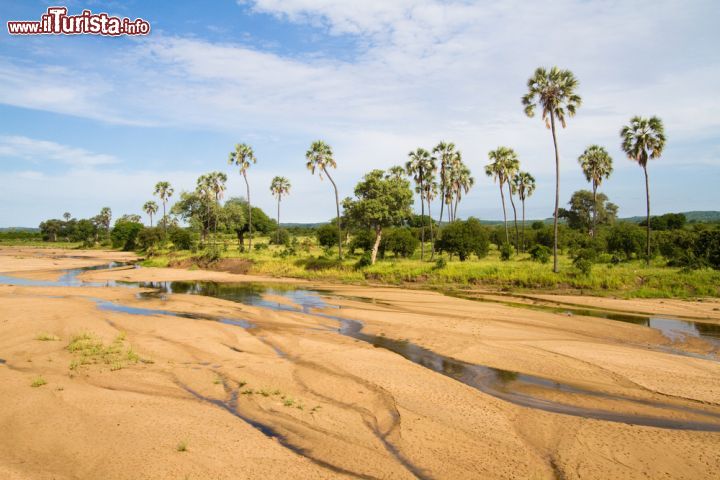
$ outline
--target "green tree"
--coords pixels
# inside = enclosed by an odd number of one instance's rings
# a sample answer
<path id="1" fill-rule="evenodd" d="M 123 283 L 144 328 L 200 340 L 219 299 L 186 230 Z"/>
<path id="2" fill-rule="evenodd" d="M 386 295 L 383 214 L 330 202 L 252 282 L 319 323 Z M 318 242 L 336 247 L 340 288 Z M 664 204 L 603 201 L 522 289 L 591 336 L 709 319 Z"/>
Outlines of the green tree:
<path id="1" fill-rule="evenodd" d="M 618 206 L 610 202 L 605 194 L 592 192 L 585 190 L 580 190 L 573 193 L 569 202 L 570 210 L 560 208 L 559 216 L 566 219 L 570 228 L 589 232 L 599 224 L 612 224 L 615 220 L 617 216 Z"/>
<path id="2" fill-rule="evenodd" d="M 358 224 L 372 229 L 375 235 L 375 239 L 371 255 L 371 264 L 375 263 L 383 232 L 383 228 L 400 225 L 410 217 L 413 200 L 413 196 L 408 180 L 391 176 L 386 176 L 383 170 L 374 170 L 364 176 L 363 180 L 356 185 L 354 192 L 357 200 L 345 199 L 344 208 L 349 218 Z"/>
<path id="3" fill-rule="evenodd" d="M 153 215 L 156 214 L 159 208 L 156 202 L 155 202 L 151 200 L 146 202 L 143 206 L 143 209 L 145 213 L 149 215 L 150 221 L 150 227 L 154 226 L 153 225 Z"/>
<path id="4" fill-rule="evenodd" d="M 306 165 L 313 175 L 317 170 L 321 181 L 324 173 L 330 181 L 334 189 L 336 205 L 336 216 L 338 231 L 338 258 L 342 261 L 342 233 L 340 219 L 340 204 L 338 190 L 336 185 L 333 179 L 328 172 L 328 168 L 336 168 L 336 164 L 331 147 L 326 143 L 322 141 L 314 141 L 311 145 L 305 156 L 307 161 Z"/>
<path id="5" fill-rule="evenodd" d="M 513 149 L 501 146 L 494 150 L 489 152 L 488 156 L 491 161 L 485 168 L 485 174 L 498 182 L 500 192 L 503 211 L 506 242 L 509 243 L 509 236 L 503 188 L 506 183 L 508 184 L 508 189 L 515 214 L 516 242 L 516 249 L 519 238 L 517 223 L 517 217 L 514 204 L 512 201 L 512 190 L 510 184 L 512 177 L 519 169 L 519 161 L 517 155 Z"/>
<path id="6" fill-rule="evenodd" d="M 474 185 L 475 180 L 471 173 L 470 169 L 462 161 L 461 152 L 457 152 L 455 161 L 449 175 L 449 190 L 451 193 L 449 197 L 451 209 L 451 220 L 457 220 L 457 214 L 458 206 L 462 198 L 463 194 L 467 194 Z"/>
<path id="7" fill-rule="evenodd" d="M 447 225 L 442 231 L 440 237 L 437 242 L 437 249 L 448 253 L 452 255 L 457 254 L 460 260 L 465 261 L 474 252 L 479 259 L 486 256 L 489 249 L 489 235 L 487 228 L 483 227 L 478 219 L 471 217 L 466 221 L 454 221 Z"/>
<path id="8" fill-rule="evenodd" d="M 525 200 L 534 193 L 536 187 L 535 178 L 530 173 L 519 171 L 512 178 L 512 184 L 513 190 L 517 193 L 518 197 L 521 201 L 522 207 L 522 250 L 524 253 L 526 248 L 525 235 Z"/>
<path id="9" fill-rule="evenodd" d="M 290 191 L 291 187 L 289 180 L 285 177 L 279 176 L 275 176 L 271 182 L 270 190 L 273 195 L 277 198 L 277 223 L 278 227 L 276 235 L 276 244 L 280 245 L 280 206 L 281 200 L 283 195 L 288 195 Z"/>
<path id="10" fill-rule="evenodd" d="M 650 196 L 647 166 L 648 160 L 660 158 L 666 142 L 663 123 L 660 118 L 654 116 L 648 119 L 636 116 L 630 120 L 630 124 L 623 127 L 620 133 L 622 141 L 621 147 L 628 157 L 636 162 L 643 168 L 645 179 L 647 216 L 646 253 L 646 261 L 650 262 L 650 233 L 651 229 L 650 214 Z"/>
<path id="11" fill-rule="evenodd" d="M 247 221 L 245 213 L 247 210 L 247 202 L 240 198 L 232 198 L 227 201 L 223 207 L 223 216 L 226 230 L 235 233 L 237 237 L 239 251 L 243 251 L 244 234 L 247 229 Z"/>
<path id="12" fill-rule="evenodd" d="M 158 196 L 161 201 L 163 205 L 163 227 L 166 233 L 167 231 L 167 222 L 166 207 L 168 200 L 173 196 L 174 190 L 169 182 L 165 181 L 159 181 L 155 186 L 154 195 Z"/>
<path id="13" fill-rule="evenodd" d="M 556 119 L 561 123 L 562 127 L 566 128 L 566 116 L 574 116 L 582 101 L 576 90 L 578 86 L 578 81 L 570 70 L 562 70 L 557 67 L 552 67 L 549 71 L 539 66 L 528 81 L 527 85 L 528 91 L 522 98 L 525 113 L 529 117 L 533 117 L 538 106 L 542 111 L 542 119 L 546 125 L 551 130 L 555 155 L 556 184 L 555 193 L 553 259 L 554 257 L 553 272 L 559 272 L 558 259 L 558 229 L 559 197 L 560 163 L 556 132 Z"/>
<path id="14" fill-rule="evenodd" d="M 252 213 L 250 191 L 249 183 L 247 176 L 247 172 L 251 165 L 256 163 L 256 158 L 252 147 L 244 143 L 235 145 L 235 150 L 229 153 L 228 162 L 227 163 L 237 165 L 246 185 L 248 222 L 248 251 L 252 252 Z"/>
<path id="15" fill-rule="evenodd" d="M 442 224 L 443 218 L 443 212 L 448 194 L 449 180 L 449 173 L 456 158 L 455 143 L 442 141 L 432 150 L 437 162 L 438 160 L 440 165 L 439 170 L 440 177 L 439 188 L 439 192 L 441 203 L 441 208 L 439 220 L 439 224 Z M 450 215 L 448 211 L 448 222 L 450 219 Z"/>
<path id="16" fill-rule="evenodd" d="M 613 170 L 612 163 L 612 159 L 608 153 L 603 147 L 596 145 L 590 145 L 578 159 L 578 161 L 588 182 L 592 183 L 593 201 L 594 203 L 592 224 L 590 230 L 590 236 L 594 236 L 596 227 L 597 211 L 596 213 L 597 197 L 597 189 L 601 184 L 603 180 L 608 178 Z"/>

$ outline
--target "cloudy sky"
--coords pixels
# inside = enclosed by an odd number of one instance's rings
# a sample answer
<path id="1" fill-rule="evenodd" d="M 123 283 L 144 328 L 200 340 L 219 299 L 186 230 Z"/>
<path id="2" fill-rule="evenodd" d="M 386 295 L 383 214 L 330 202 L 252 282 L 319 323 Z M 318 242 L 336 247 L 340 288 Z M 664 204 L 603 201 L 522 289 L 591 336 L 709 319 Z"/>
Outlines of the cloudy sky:
<path id="1" fill-rule="evenodd" d="M 549 2 L 442 0 L 215 0 L 201 4 L 191 1 L 163 2 L 38 1 L 2 0 L 0 46 L 0 226 L 35 226 L 42 220 L 69 211 L 79 218 L 93 215 L 106 205 L 116 214 L 138 213 L 158 180 L 169 180 L 177 190 L 192 189 L 199 174 L 218 169 L 229 173 L 228 195 L 241 195 L 245 190 L 238 173 L 226 164 L 227 154 L 238 141 L 253 145 L 259 162 L 249 172 L 254 201 L 265 209 L 274 205 L 268 187 L 273 175 L 288 176 L 294 188 L 284 208 L 284 221 L 321 222 L 335 215 L 331 185 L 311 176 L 304 166 L 304 153 L 313 139 L 324 139 L 334 147 L 338 164 L 336 176 L 343 196 L 347 196 L 364 172 L 405 162 L 409 150 L 447 140 L 455 142 L 476 177 L 476 186 L 460 205 L 460 215 L 492 219 L 501 218 L 498 189 L 483 173 L 488 151 L 504 144 L 517 150 L 523 167 L 537 177 L 538 189 L 527 205 L 529 218 L 545 218 L 552 214 L 554 180 L 552 140 L 539 118 L 526 118 L 519 100 L 535 67 L 556 65 L 572 70 L 579 79 L 583 105 L 559 136 L 562 202 L 576 189 L 587 188 L 576 159 L 588 144 L 604 144 L 614 158 L 615 172 L 602 189 L 626 216 L 644 214 L 644 182 L 641 169 L 621 154 L 618 132 L 632 115 L 659 115 L 665 122 L 668 142 L 664 156 L 649 165 L 654 212 L 720 209 L 720 28 L 720 5 L 716 0 L 679 2 L 558 0 Z M 9 36 L 4 25 L 7 20 L 37 20 L 50 4 L 66 4 L 71 14 L 86 9 L 150 21 L 153 32 L 148 37 L 42 36 Z"/>

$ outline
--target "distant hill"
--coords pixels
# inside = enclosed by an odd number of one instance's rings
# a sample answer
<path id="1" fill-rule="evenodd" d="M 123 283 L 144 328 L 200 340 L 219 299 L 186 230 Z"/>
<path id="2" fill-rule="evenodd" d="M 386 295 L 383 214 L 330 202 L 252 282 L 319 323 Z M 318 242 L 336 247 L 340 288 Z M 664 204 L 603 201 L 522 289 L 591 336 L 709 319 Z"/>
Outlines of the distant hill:
<path id="1" fill-rule="evenodd" d="M 31 232 L 36 233 L 40 231 L 39 228 L 29 227 L 0 227 L 0 232 L 11 232 L 15 231 L 16 232 L 20 231 L 25 232 Z"/>
<path id="2" fill-rule="evenodd" d="M 688 222 L 720 222 L 720 211 L 690 211 L 688 212 L 681 212 L 686 218 Z M 622 218 L 619 220 L 625 221 L 639 223 L 645 220 L 647 218 L 644 216 L 633 216 L 635 217 Z"/>

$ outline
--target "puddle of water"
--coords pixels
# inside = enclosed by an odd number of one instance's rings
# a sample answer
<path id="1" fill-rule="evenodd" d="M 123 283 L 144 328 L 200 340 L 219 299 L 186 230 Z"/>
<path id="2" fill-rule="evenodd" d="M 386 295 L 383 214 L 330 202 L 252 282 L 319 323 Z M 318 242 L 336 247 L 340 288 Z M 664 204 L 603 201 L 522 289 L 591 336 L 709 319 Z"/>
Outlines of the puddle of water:
<path id="1" fill-rule="evenodd" d="M 207 296 L 275 310 L 297 312 L 296 306 L 265 299 L 264 294 L 281 296 L 301 307 L 304 313 L 336 321 L 340 324 L 338 333 L 393 352 L 414 363 L 463 383 L 487 394 L 518 405 L 550 412 L 603 420 L 663 428 L 708 431 L 720 431 L 720 423 L 684 420 L 589 408 L 555 401 L 523 392 L 523 387 L 532 387 L 550 392 L 559 392 L 570 395 L 597 397 L 709 417 L 720 417 L 720 415 L 700 409 L 595 392 L 535 376 L 473 364 L 442 355 L 411 342 L 397 340 L 365 333 L 362 322 L 315 311 L 329 307 L 315 291 L 286 286 L 266 286 L 258 284 L 224 284 L 209 282 L 117 282 L 123 286 L 155 289 L 155 296 L 177 293 Z M 95 298 L 100 309 L 138 315 L 167 315 L 195 319 L 214 320 L 251 329 L 253 324 L 244 320 L 211 317 L 189 313 L 183 313 L 126 306 Z M 696 327 L 696 323 L 665 319 L 650 319 L 618 314 L 609 314 L 606 318 L 632 322 L 675 331 L 680 323 L 682 335 Z M 116 267 L 122 264 L 113 263 L 108 265 L 67 271 L 57 282 L 37 281 L 28 280 L 28 285 L 77 286 L 99 286 L 88 282 L 82 282 L 76 278 L 83 271 Z M 9 278 L 17 285 L 23 279 L 12 277 L 0 277 L 0 283 Z M 285 356 L 284 352 L 258 337 L 262 341 L 272 347 L 281 356 Z M 553 309 L 563 311 L 568 309 Z"/>

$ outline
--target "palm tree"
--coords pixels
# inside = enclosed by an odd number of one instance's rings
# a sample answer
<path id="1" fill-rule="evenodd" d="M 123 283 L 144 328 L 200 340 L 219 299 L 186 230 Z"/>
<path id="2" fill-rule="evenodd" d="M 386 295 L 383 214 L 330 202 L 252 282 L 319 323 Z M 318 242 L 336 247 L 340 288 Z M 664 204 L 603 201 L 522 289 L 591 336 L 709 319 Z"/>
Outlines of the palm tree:
<path id="1" fill-rule="evenodd" d="M 473 186 L 475 182 L 474 177 L 472 177 L 471 172 L 467 166 L 461 162 L 453 172 L 451 185 L 454 193 L 453 196 L 454 202 L 452 214 L 453 220 L 457 220 L 457 214 L 458 206 L 462 198 L 463 194 L 467 194 Z"/>
<path id="2" fill-rule="evenodd" d="M 420 194 L 421 206 L 421 260 L 424 260 L 425 233 L 425 217 L 424 213 L 425 199 L 425 189 L 424 185 L 428 172 L 432 169 L 430 153 L 422 147 L 408 153 L 410 160 L 407 161 L 405 166 L 407 174 L 412 177 L 416 184 L 416 191 Z"/>
<path id="3" fill-rule="evenodd" d="M 321 180 L 324 173 L 330 181 L 334 189 L 336 204 L 336 214 L 338 233 L 338 257 L 342 261 L 342 237 L 340 219 L 339 198 L 337 186 L 328 171 L 328 168 L 336 168 L 336 164 L 331 147 L 326 143 L 322 141 L 314 141 L 311 145 L 305 156 L 307 161 L 306 165 L 313 175 L 317 169 Z"/>
<path id="4" fill-rule="evenodd" d="M 407 173 L 405 169 L 401 166 L 391 166 L 387 171 L 387 176 L 388 178 L 397 179 L 395 180 L 404 178 Z"/>
<path id="5" fill-rule="evenodd" d="M 551 129 L 555 154 L 556 180 L 554 217 L 554 243 L 553 247 L 554 263 L 553 269 L 555 273 L 559 272 L 557 251 L 558 239 L 559 182 L 560 159 L 557 144 L 555 119 L 561 122 L 562 127 L 566 128 L 566 115 L 573 117 L 582 101 L 576 90 L 578 86 L 578 81 L 570 70 L 562 70 L 555 66 L 548 71 L 542 67 L 537 68 L 533 75 L 527 82 L 528 92 L 522 98 L 525 113 L 529 117 L 533 117 L 537 106 L 542 108 L 542 119 L 545 123 L 547 128 Z"/>
<path id="6" fill-rule="evenodd" d="M 273 195 L 277 198 L 277 225 L 278 223 L 276 241 L 278 245 L 280 242 L 280 204 L 282 196 L 289 194 L 290 189 L 291 185 L 288 179 L 284 177 L 280 176 L 275 176 L 271 182 L 270 190 Z"/>
<path id="7" fill-rule="evenodd" d="M 603 147 L 596 145 L 590 145 L 578 159 L 580 165 L 588 182 L 591 182 L 593 195 L 593 211 L 592 224 L 590 236 L 593 237 L 596 229 L 597 207 L 597 189 L 601 184 L 603 180 L 609 177 L 613 170 L 612 163 L 612 159 L 608 153 Z"/>
<path id="8" fill-rule="evenodd" d="M 449 183 L 448 175 L 455 157 L 455 147 L 454 143 L 441 141 L 433 150 L 433 154 L 436 155 L 436 160 L 439 160 L 440 164 L 440 176 L 439 193 L 441 201 L 441 208 L 439 220 L 442 224 L 443 211 L 447 196 L 448 183 Z"/>
<path id="9" fill-rule="evenodd" d="M 166 205 L 169 199 L 173 195 L 174 191 L 169 182 L 165 181 L 160 181 L 155 185 L 154 195 L 158 196 L 161 200 L 163 205 L 163 226 L 165 231 L 167 231 L 167 226 Z"/>
<path id="10" fill-rule="evenodd" d="M 494 150 L 489 152 L 488 156 L 491 161 L 485 168 L 486 175 L 493 178 L 493 180 L 498 182 L 500 192 L 503 211 L 506 240 L 509 244 L 509 233 L 507 225 L 507 219 L 503 188 L 505 183 L 509 183 L 512 175 L 518 170 L 519 162 L 517 155 L 511 148 L 501 146 Z"/>
<path id="11" fill-rule="evenodd" d="M 650 203 L 649 182 L 647 170 L 647 163 L 649 159 L 655 159 L 660 157 L 664 148 L 666 140 L 662 120 L 655 115 L 649 119 L 636 116 L 630 120 L 630 124 L 622 128 L 620 135 L 622 139 L 622 149 L 627 154 L 628 158 L 637 162 L 643 169 L 645 177 L 647 215 L 646 219 L 647 223 L 646 259 L 649 264 L 650 257 Z"/>
<path id="12" fill-rule="evenodd" d="M 535 178 L 530 173 L 519 171 L 513 176 L 512 183 L 513 189 L 517 194 L 522 204 L 522 251 L 525 252 L 525 200 L 532 195 L 536 187 Z"/>
<path id="13" fill-rule="evenodd" d="M 67 223 L 72 217 L 72 216 L 70 212 L 64 212 L 63 215 L 63 217 Z"/>
<path id="14" fill-rule="evenodd" d="M 247 171 L 252 164 L 256 163 L 256 159 L 252 147 L 244 143 L 235 145 L 235 150 L 229 153 L 228 163 L 238 166 L 241 173 L 246 184 L 246 188 L 248 208 L 248 251 L 252 253 L 252 210 L 249 183 L 247 177 Z"/>
<path id="15" fill-rule="evenodd" d="M 159 208 L 156 202 L 155 202 L 151 200 L 146 202 L 143 206 L 143 209 L 145 213 L 149 215 L 150 219 L 150 227 L 154 226 L 153 225 L 153 215 L 157 212 Z"/>

